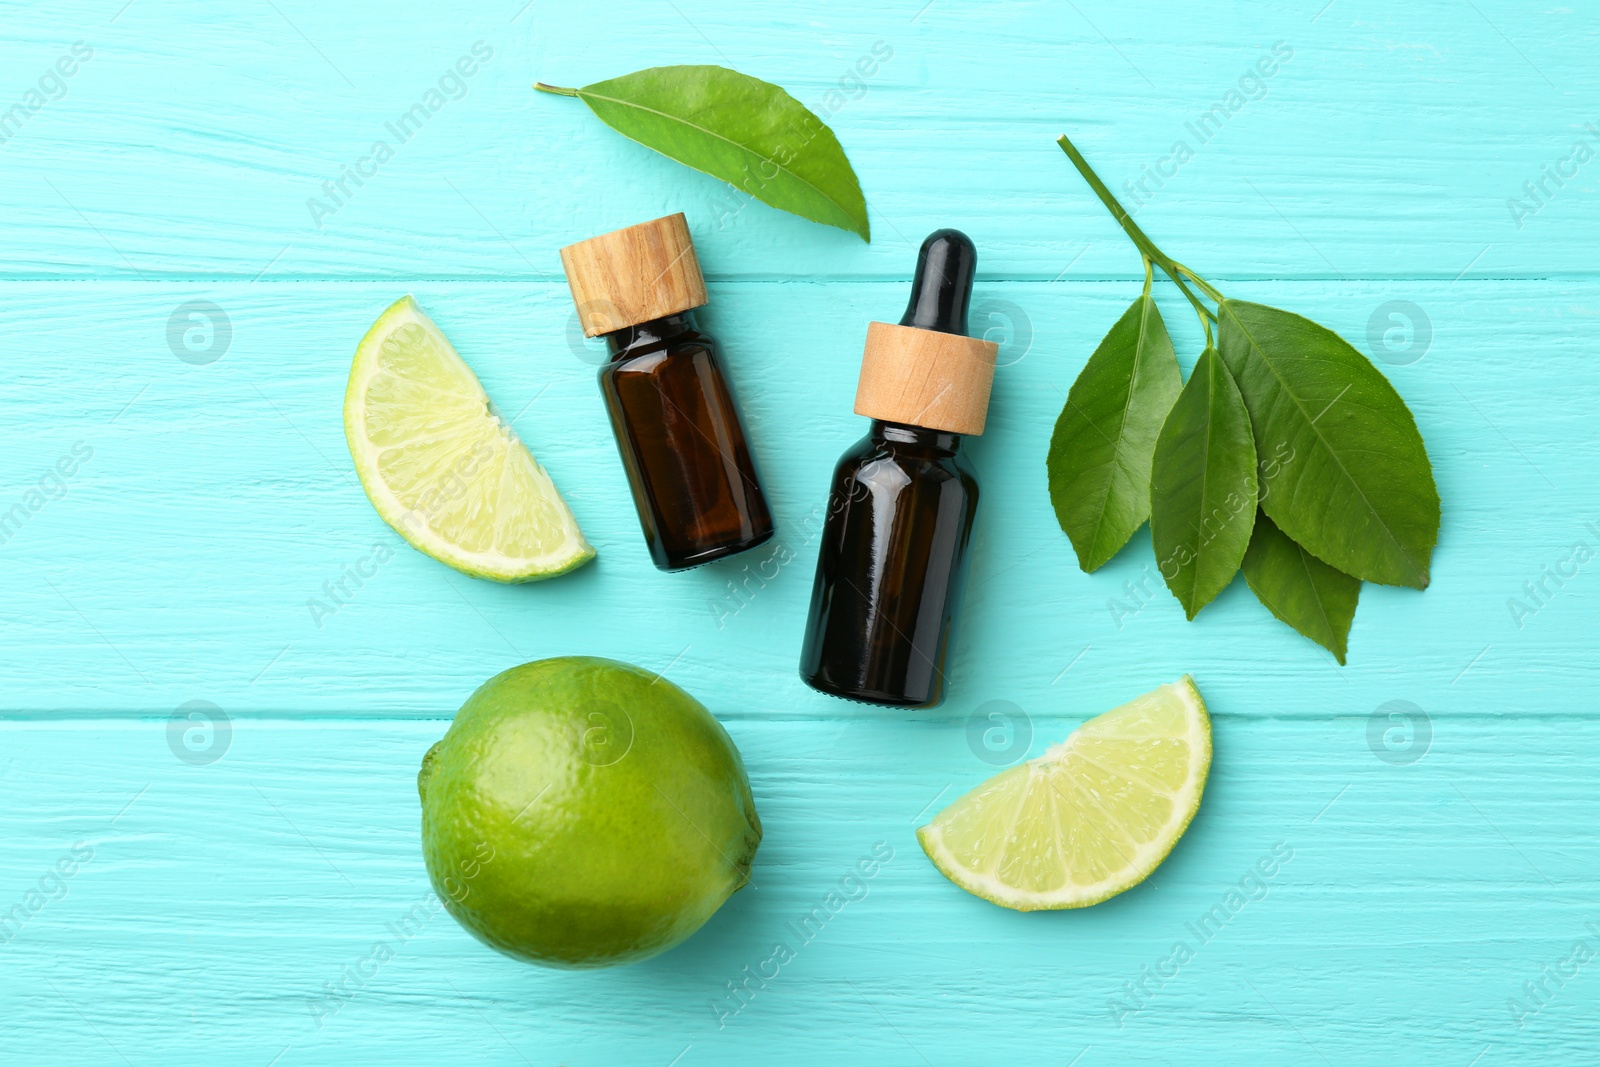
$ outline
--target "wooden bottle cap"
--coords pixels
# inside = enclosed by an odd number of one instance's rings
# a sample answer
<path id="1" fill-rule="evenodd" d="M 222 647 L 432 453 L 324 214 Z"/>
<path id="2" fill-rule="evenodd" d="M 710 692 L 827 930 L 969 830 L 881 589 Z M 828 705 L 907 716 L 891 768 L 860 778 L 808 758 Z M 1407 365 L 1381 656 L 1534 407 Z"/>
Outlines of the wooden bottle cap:
<path id="1" fill-rule="evenodd" d="M 998 350 L 996 343 L 966 336 L 874 321 L 870 322 L 854 408 L 856 413 L 870 418 L 963 435 L 980 435 L 984 429 Z"/>
<path id="2" fill-rule="evenodd" d="M 685 217 L 681 212 L 572 244 L 559 251 L 585 336 L 592 337 L 706 305 L 708 297 Z"/>

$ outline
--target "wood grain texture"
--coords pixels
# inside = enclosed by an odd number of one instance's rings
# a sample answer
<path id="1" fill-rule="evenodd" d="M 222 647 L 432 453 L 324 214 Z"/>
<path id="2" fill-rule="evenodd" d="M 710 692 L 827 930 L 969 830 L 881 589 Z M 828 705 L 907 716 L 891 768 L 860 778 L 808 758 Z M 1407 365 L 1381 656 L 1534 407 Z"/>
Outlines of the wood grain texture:
<path id="1" fill-rule="evenodd" d="M 1588 56 L 1600 13 L 1577 4 L 1536 9 L 1516 0 L 1395 5 L 1383 0 L 1340 0 L 1324 14 L 1261 0 L 1230 0 L 1194 8 L 1035 1 L 987 6 L 981 19 L 957 2 L 810 3 L 760 15 L 728 0 L 562 4 L 508 0 L 470 15 L 409 0 L 372 17 L 360 8 L 289 2 L 218 8 L 196 0 L 128 6 L 76 0 L 56 5 L 12 5 L 2 55 L 17 99 L 78 38 L 96 49 L 61 99 L 50 103 L 3 146 L 8 179 L 0 188 L 8 271 L 23 277 L 553 277 L 559 245 L 683 209 L 697 232 L 720 225 L 723 240 L 701 250 L 709 277 L 904 276 L 925 233 L 948 224 L 969 233 L 998 277 L 1138 276 L 1139 262 L 1052 142 L 1067 128 L 1114 191 L 1145 180 L 1139 223 L 1173 255 L 1227 276 L 1489 277 L 1591 274 L 1597 170 L 1584 166 L 1518 227 L 1506 204 L 1600 126 Z M 878 238 L 870 246 L 761 205 L 619 136 L 573 101 L 536 95 L 533 80 L 575 85 L 660 63 L 718 62 L 784 86 L 827 117 L 859 173 Z M 388 129 L 481 39 L 495 55 L 404 143 Z M 324 191 L 381 139 L 395 156 L 336 206 Z M 1239 84 L 1280 40 L 1294 53 L 1246 100 Z M 894 51 L 870 79 L 853 72 L 878 40 Z M 1233 113 L 1204 120 L 1232 90 L 1244 100 Z M 311 198 L 337 209 L 314 220 Z"/>
<path id="2" fill-rule="evenodd" d="M 600 557 L 563 580 L 510 589 L 468 579 L 408 549 L 371 510 L 349 466 L 339 408 L 351 351 L 372 317 L 399 294 L 394 284 L 266 283 L 200 286 L 135 283 L 8 284 L 0 331 L 29 337 L 29 354 L 0 368 L 9 406 L 0 461 L 13 505 L 81 440 L 94 454 L 5 544 L 9 597 L 0 618 L 0 678 L 12 713 L 114 710 L 163 715 L 190 698 L 212 700 L 230 712 L 445 715 L 488 675 L 532 657 L 574 653 L 611 655 L 663 670 L 700 695 L 728 694 L 719 712 L 746 717 L 852 717 L 859 711 L 807 690 L 794 675 L 829 473 L 839 453 L 868 429 L 850 410 L 866 321 L 903 302 L 905 283 L 714 283 L 704 324 L 725 343 L 726 362 L 742 400 L 788 556 L 775 547 L 681 575 L 657 573 L 648 561 L 594 380 L 595 342 L 568 347 L 572 309 L 564 284 L 419 283 L 411 287 L 560 486 Z M 1431 310 L 1433 347 L 1418 363 L 1385 367 L 1418 417 L 1447 509 L 1430 590 L 1369 589 L 1351 632 L 1349 669 L 1274 622 L 1237 580 L 1194 625 L 1164 590 L 1144 531 L 1096 575 L 1081 574 L 1048 502 L 1044 461 L 1052 422 L 1078 369 L 1138 283 L 979 283 L 972 319 L 1033 336 L 1025 356 L 1003 350 L 987 432 L 968 447 L 985 489 L 946 716 L 995 698 L 1049 711 L 1067 690 L 1108 708 L 1129 686 L 1211 669 L 1227 706 L 1257 714 L 1363 713 L 1396 696 L 1467 713 L 1581 711 L 1596 678 L 1591 567 L 1557 584 L 1542 576 L 1581 540 L 1600 548 L 1600 491 L 1590 473 L 1600 461 L 1591 415 L 1600 401 L 1600 364 L 1579 324 L 1600 312 L 1600 287 L 1590 283 L 1233 283 L 1241 295 L 1266 296 L 1361 339 L 1371 311 L 1399 297 Z M 173 356 L 166 330 L 174 307 L 199 298 L 226 309 L 234 337 L 224 357 L 199 367 Z M 1186 370 L 1199 347 L 1198 326 L 1162 292 Z M 329 594 L 378 544 L 395 551 L 372 578 Z M 1524 582 L 1545 583 L 1542 607 L 1527 597 Z"/>
<path id="3" fill-rule="evenodd" d="M 998 342 L 875 321 L 869 324 L 853 411 L 864 417 L 902 423 L 963 435 L 980 435 L 984 431 L 993 382 Z"/>
<path id="4" fill-rule="evenodd" d="M 1580 1062 L 1600 1036 L 1584 971 L 1518 1030 L 1506 1002 L 1592 931 L 1600 847 L 1592 782 L 1571 775 L 1572 750 L 1600 751 L 1595 719 L 1437 718 L 1428 755 L 1406 767 L 1374 759 L 1365 716 L 1304 721 L 1240 719 L 1219 699 L 1214 773 L 1196 823 L 1152 881 L 1091 910 L 1024 915 L 993 907 L 954 888 L 925 861 L 912 836 L 925 814 L 994 770 L 971 753 L 963 721 L 733 722 L 767 835 L 746 888 L 685 946 L 636 967 L 589 974 L 540 970 L 492 954 L 440 913 L 401 922 L 430 892 L 416 852 L 415 768 L 445 721 L 367 723 L 238 719 L 225 755 L 205 767 L 175 760 L 161 719 L 32 724 L 8 730 L 3 858 L 9 907 L 77 842 L 93 855 L 6 945 L 7 1062 L 144 1062 L 174 1065 L 285 1062 L 643 1063 L 700 1062 L 1070 1063 L 1235 1063 L 1241 1046 L 1279 1063 L 1467 1063 L 1491 1042 L 1504 1062 Z M 880 841 L 894 857 L 802 944 L 794 929 Z M 1152 990 L 1146 1008 L 1118 1019 L 1113 1006 L 1181 941 L 1195 956 Z M 1194 926 L 1277 846 L 1291 855 L 1223 921 Z M 1033 719 L 1032 755 L 1073 726 L 1070 716 Z M 797 957 L 764 984 L 748 979 L 781 940 Z M 395 958 L 363 964 L 382 940 Z M 742 1009 L 727 989 L 750 980 Z M 352 995 L 331 1002 L 326 982 Z"/>
<path id="5" fill-rule="evenodd" d="M 0 574 L 0 1061 L 23 1064 L 680 1063 L 1204 1063 L 1475 1064 L 1588 1062 L 1600 1035 L 1594 963 L 1552 982 L 1580 939 L 1600 948 L 1596 604 L 1600 546 L 1597 165 L 1572 151 L 1595 140 L 1599 11 L 1510 0 L 1211 4 L 823 2 L 760 9 L 723 0 L 452 6 L 70 2 L 6 5 L 0 52 L 0 337 Z M 1141 283 L 1138 258 L 1051 142 L 1065 128 L 1157 241 L 1233 295 L 1309 315 L 1373 355 L 1417 416 L 1445 504 L 1430 590 L 1364 589 L 1345 667 L 1271 618 L 1238 580 L 1192 625 L 1161 585 L 1144 531 L 1096 575 L 1082 575 L 1048 504 L 1043 456 L 1067 387 Z M 754 882 L 687 945 L 637 968 L 588 975 L 547 972 L 500 959 L 428 907 L 413 778 L 420 756 L 476 684 L 514 662 L 563 653 L 606 654 L 665 671 L 723 718 L 744 753 L 767 832 Z M 917 716 L 872 711 L 809 692 L 794 671 L 829 470 L 867 423 L 850 412 L 867 322 L 896 315 L 923 235 L 948 225 L 974 237 L 982 266 L 971 321 L 1001 346 L 987 433 L 968 445 L 984 489 L 947 703 Z M 1194 827 L 1149 884 L 1085 912 L 1022 917 L 962 895 L 926 864 L 911 836 L 917 822 L 995 769 L 971 748 L 968 718 L 990 700 L 1017 706 L 1035 754 L 1088 715 L 1191 670 L 1216 714 L 1216 766 Z M 702 323 L 723 342 L 781 529 L 772 548 L 685 574 L 659 574 L 648 562 L 593 378 L 601 346 L 583 341 L 556 255 L 560 245 L 683 210 L 710 286 Z M 406 548 L 367 506 L 343 445 L 339 403 L 354 346 L 378 311 L 414 291 L 563 490 L 600 558 L 560 581 L 509 589 L 465 578 Z M 719 62 L 783 85 L 830 122 L 863 180 L 875 242 L 788 217 L 618 137 L 572 101 L 536 97 L 534 79 L 578 85 L 656 63 Z M 879 840 L 895 859 L 766 985 L 748 977 Z M 231 718 L 220 759 L 185 763 L 180 707 L 205 700 Z M 329 993 L 410 915 L 422 926 L 330 1013 Z M 1186 372 L 1201 347 L 1192 314 L 1156 286 Z M 1251 896 L 1204 945 L 1188 929 L 1234 887 Z M 1280 842 L 1294 852 L 1259 893 L 1244 878 Z M 1162 976 L 1178 939 L 1198 946 L 1176 975 Z M 44 106 L 4 117 L 34 89 Z"/>
<path id="6" fill-rule="evenodd" d="M 683 213 L 678 213 L 565 246 L 560 254 L 584 335 L 592 337 L 703 306 L 709 298 Z"/>

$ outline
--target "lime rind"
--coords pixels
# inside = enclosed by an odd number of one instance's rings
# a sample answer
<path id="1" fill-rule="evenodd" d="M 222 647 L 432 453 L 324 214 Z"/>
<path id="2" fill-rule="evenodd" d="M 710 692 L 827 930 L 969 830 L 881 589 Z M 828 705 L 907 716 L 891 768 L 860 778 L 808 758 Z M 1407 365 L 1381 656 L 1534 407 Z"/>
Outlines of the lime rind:
<path id="1" fill-rule="evenodd" d="M 948 806 L 917 833 L 919 843 L 934 865 L 958 887 L 998 905 L 1020 911 L 1080 908 L 1099 903 L 1144 881 L 1172 850 L 1199 808 L 1211 760 L 1211 731 L 1203 700 L 1188 675 L 1085 723 L 1042 755 L 994 776 Z"/>
<path id="2" fill-rule="evenodd" d="M 384 521 L 416 549 L 470 576 L 511 583 L 540 580 L 568 573 L 596 555 L 551 479 L 496 410 L 472 371 L 409 294 L 387 308 L 363 337 L 353 360 L 343 408 L 346 437 L 357 474 L 370 501 Z"/>

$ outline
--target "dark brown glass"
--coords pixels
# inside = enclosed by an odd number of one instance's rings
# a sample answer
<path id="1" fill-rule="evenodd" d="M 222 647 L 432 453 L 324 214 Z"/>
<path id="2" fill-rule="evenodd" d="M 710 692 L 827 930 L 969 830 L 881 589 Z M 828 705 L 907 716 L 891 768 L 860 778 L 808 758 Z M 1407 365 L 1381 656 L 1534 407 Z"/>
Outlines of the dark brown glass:
<path id="1" fill-rule="evenodd" d="M 944 695 L 944 665 L 965 578 L 970 538 L 979 495 L 975 472 L 960 451 L 960 435 L 875 420 L 868 436 L 843 455 L 834 473 L 801 662 L 801 678 L 820 691 L 859 701 L 895 706 L 926 707 L 938 704 Z"/>
<path id="2" fill-rule="evenodd" d="M 718 364 L 715 341 L 697 330 L 692 312 L 684 312 L 606 334 L 611 360 L 599 371 L 599 381 L 647 544 L 655 566 L 667 571 L 694 567 L 756 546 L 770 538 L 775 530 L 732 389 Z"/>

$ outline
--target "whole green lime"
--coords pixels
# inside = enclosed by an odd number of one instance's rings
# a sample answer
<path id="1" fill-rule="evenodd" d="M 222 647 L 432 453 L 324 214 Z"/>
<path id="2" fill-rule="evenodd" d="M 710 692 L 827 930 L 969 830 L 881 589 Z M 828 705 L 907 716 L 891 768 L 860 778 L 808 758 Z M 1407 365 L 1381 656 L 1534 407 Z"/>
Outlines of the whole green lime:
<path id="1" fill-rule="evenodd" d="M 561 657 L 531 662 L 494 676 L 468 698 L 443 739 L 426 754 L 418 776 L 424 856 L 433 886 L 451 915 L 483 942 L 518 959 L 559 967 L 600 967 L 642 960 L 688 939 L 747 879 L 762 833 L 741 757 L 725 730 L 697 700 L 661 676 L 618 661 L 589 657 Z"/>

